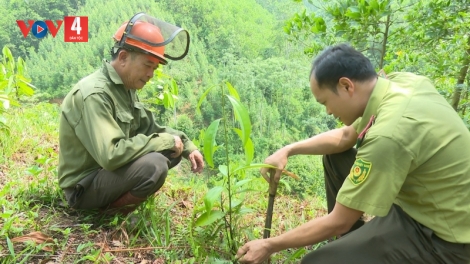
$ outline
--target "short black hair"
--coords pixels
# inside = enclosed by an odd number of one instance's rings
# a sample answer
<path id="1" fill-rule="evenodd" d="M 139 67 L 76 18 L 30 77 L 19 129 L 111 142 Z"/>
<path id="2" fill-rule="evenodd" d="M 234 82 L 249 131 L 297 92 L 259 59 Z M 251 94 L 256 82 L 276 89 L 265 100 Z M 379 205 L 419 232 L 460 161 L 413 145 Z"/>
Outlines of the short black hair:
<path id="1" fill-rule="evenodd" d="M 360 52 L 347 44 L 338 44 L 340 45 L 330 46 L 323 50 L 316 58 L 312 64 L 312 68 L 310 72 L 310 78 L 315 77 L 319 87 L 320 88 L 327 87 L 337 94 L 337 90 L 336 86 L 340 78 L 346 77 L 352 80 L 361 81 L 366 81 L 378 76 L 370 60 Z"/>

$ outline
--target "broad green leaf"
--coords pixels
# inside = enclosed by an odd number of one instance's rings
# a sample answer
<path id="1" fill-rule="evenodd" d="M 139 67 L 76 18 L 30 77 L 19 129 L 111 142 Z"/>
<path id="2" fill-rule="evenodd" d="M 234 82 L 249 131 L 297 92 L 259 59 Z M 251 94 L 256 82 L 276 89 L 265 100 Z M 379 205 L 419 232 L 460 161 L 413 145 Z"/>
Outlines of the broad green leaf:
<path id="1" fill-rule="evenodd" d="M 24 65 L 25 65 L 23 60 L 19 57 L 18 59 L 17 66 L 17 73 L 19 76 L 23 76 L 24 74 Z"/>
<path id="2" fill-rule="evenodd" d="M 240 187 L 246 184 L 247 183 L 252 181 L 252 179 L 243 179 L 245 180 L 238 181 L 235 185 L 235 187 Z"/>
<path id="3" fill-rule="evenodd" d="M 169 95 L 168 97 L 167 93 L 164 93 L 163 96 L 163 103 L 165 108 L 168 109 L 170 108 Z"/>
<path id="4" fill-rule="evenodd" d="M 371 8 L 372 9 L 376 11 L 378 11 L 379 7 L 379 4 L 377 0 L 370 0 L 369 4 Z"/>
<path id="5" fill-rule="evenodd" d="M 248 140 L 245 145 L 244 148 L 245 156 L 245 160 L 246 164 L 250 164 L 253 161 L 254 157 L 254 146 L 252 141 L 249 137 Z"/>
<path id="6" fill-rule="evenodd" d="M 249 169 L 261 168 L 265 167 L 268 168 L 272 168 L 276 169 L 276 167 L 268 164 L 260 163 L 254 163 L 247 166 L 240 167 L 234 170 L 233 173 L 237 172 L 237 171 Z"/>
<path id="7" fill-rule="evenodd" d="M 252 213 L 256 212 L 256 211 L 250 208 L 243 207 L 245 208 L 241 208 L 238 212 L 240 215 L 249 214 L 247 213 Z"/>
<path id="8" fill-rule="evenodd" d="M 23 76 L 17 75 L 18 79 L 22 82 L 29 86 L 30 87 L 34 89 L 38 89 L 32 84 L 31 83 L 31 79 L 26 78 Z"/>
<path id="9" fill-rule="evenodd" d="M 4 46 L 2 50 L 3 55 L 4 59 L 4 62 L 9 61 L 13 61 L 13 57 L 11 52 L 9 48 L 6 46 Z"/>
<path id="10" fill-rule="evenodd" d="M 348 8 L 345 14 L 345 16 L 355 19 L 356 19 L 361 17 L 361 14 L 358 7 L 354 6 L 352 6 Z"/>
<path id="11" fill-rule="evenodd" d="M 231 96 L 227 95 L 233 107 L 235 114 L 236 119 L 238 120 L 241 128 L 242 134 L 242 142 L 244 146 L 247 142 L 250 136 L 251 132 L 251 124 L 248 112 L 246 108 L 235 99 Z"/>
<path id="12" fill-rule="evenodd" d="M 206 212 L 210 212 L 215 203 L 215 202 L 219 200 L 222 192 L 223 191 L 223 187 L 221 186 L 216 186 L 208 191 L 204 197 L 204 201 Z"/>
<path id="13" fill-rule="evenodd" d="M 220 119 L 217 119 L 211 123 L 205 132 L 204 136 L 203 149 L 204 157 L 206 161 L 210 167 L 214 168 L 213 159 L 213 155 L 215 151 L 215 147 L 216 143 L 215 140 L 218 129 L 220 123 Z"/>
<path id="14" fill-rule="evenodd" d="M 225 216 L 225 213 L 221 211 L 217 210 L 214 210 L 210 212 L 206 212 L 197 218 L 195 225 L 196 227 L 205 226 L 209 225 Z"/>
<path id="15" fill-rule="evenodd" d="M 243 203 L 243 200 L 235 199 L 233 199 L 231 203 L 232 208 L 239 206 Z"/>
<path id="16" fill-rule="evenodd" d="M 196 109 L 197 112 L 200 113 L 200 107 L 202 103 L 202 102 L 210 91 L 211 89 L 215 87 L 215 85 L 211 86 L 207 89 L 204 92 L 201 96 L 197 104 Z"/>
<path id="17" fill-rule="evenodd" d="M 14 83 L 15 84 L 14 76 L 13 75 L 9 77 L 8 81 L 8 85 L 6 91 L 7 95 L 8 94 L 12 93 L 15 87 Z"/>
<path id="18" fill-rule="evenodd" d="M 0 99 L 0 100 L 2 103 L 3 110 L 4 109 L 6 110 L 10 108 L 10 102 L 11 101 L 7 100 Z"/>
<path id="19" fill-rule="evenodd" d="M 247 192 L 259 192 L 259 190 L 251 189 L 252 188 L 248 189 L 242 189 L 238 191 L 235 192 L 235 194 L 241 194 Z"/>
<path id="20" fill-rule="evenodd" d="M 8 236 L 6 237 L 7 241 L 7 245 L 11 255 L 15 258 L 15 253 L 14 249 L 13 244 Z"/>
<path id="21" fill-rule="evenodd" d="M 323 18 L 319 17 L 318 17 L 316 18 L 315 19 L 315 26 L 319 33 L 320 32 L 326 32 L 326 24 Z"/>
<path id="22" fill-rule="evenodd" d="M 292 262 L 297 259 L 304 255 L 306 251 L 305 248 L 301 248 L 297 250 L 288 258 L 286 262 Z"/>
<path id="23" fill-rule="evenodd" d="M 242 142 L 243 142 L 243 133 L 240 129 L 236 128 L 232 128 L 235 133 L 236 131 L 236 133 L 239 137 Z"/>
<path id="24" fill-rule="evenodd" d="M 250 164 L 254 157 L 254 146 L 252 141 L 249 137 L 248 140 L 244 146 L 245 162 L 245 164 Z M 236 132 L 240 139 L 241 140 L 243 141 L 243 135 L 241 130 L 237 128 L 233 128 L 234 131 Z"/>
<path id="25" fill-rule="evenodd" d="M 228 167 L 225 165 L 219 165 L 219 170 L 223 175 L 227 177 L 228 175 Z"/>
<path id="26" fill-rule="evenodd" d="M 172 79 L 171 84 L 171 93 L 176 96 L 178 95 L 178 86 L 175 79 Z"/>
<path id="27" fill-rule="evenodd" d="M 24 95 L 30 96 L 34 94 L 34 90 L 24 82 L 21 80 L 17 83 L 19 90 L 19 94 Z"/>
<path id="28" fill-rule="evenodd" d="M 227 87 L 229 91 L 229 94 L 233 97 L 238 101 L 240 102 L 240 98 L 238 93 L 236 89 L 228 82 L 226 82 Z"/>

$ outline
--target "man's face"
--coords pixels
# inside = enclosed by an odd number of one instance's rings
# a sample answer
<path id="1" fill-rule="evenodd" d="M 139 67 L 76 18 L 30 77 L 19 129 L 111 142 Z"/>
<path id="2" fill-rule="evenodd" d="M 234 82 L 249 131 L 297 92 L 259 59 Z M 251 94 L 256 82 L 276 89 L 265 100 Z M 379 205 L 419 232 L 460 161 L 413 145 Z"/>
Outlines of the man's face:
<path id="1" fill-rule="evenodd" d="M 354 84 L 348 80 L 347 82 L 342 81 L 337 84 L 337 93 L 335 93 L 330 89 L 324 87 L 321 90 L 313 74 L 310 79 L 310 87 L 313 94 L 317 101 L 321 104 L 325 106 L 328 115 L 332 115 L 346 125 L 351 125 L 357 118 L 357 109 L 355 109 L 352 98 L 354 93 Z"/>
<path id="2" fill-rule="evenodd" d="M 155 71 L 158 67 L 159 63 L 149 59 L 149 55 L 141 53 L 136 52 L 131 55 L 129 52 L 128 55 L 124 60 L 124 62 L 121 77 L 125 87 L 129 89 L 142 89 L 147 82 L 153 77 Z"/>

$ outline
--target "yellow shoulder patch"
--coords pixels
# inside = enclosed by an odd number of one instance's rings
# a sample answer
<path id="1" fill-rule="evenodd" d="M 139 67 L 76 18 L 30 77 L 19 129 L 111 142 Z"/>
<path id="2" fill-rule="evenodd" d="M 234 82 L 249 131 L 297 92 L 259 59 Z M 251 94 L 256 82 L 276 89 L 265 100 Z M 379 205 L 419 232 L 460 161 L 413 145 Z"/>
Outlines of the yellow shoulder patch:
<path id="1" fill-rule="evenodd" d="M 352 167 L 348 178 L 349 178 L 354 185 L 358 185 L 365 181 L 370 173 L 372 165 L 373 164 L 360 158 L 358 159 L 357 159 Z"/>

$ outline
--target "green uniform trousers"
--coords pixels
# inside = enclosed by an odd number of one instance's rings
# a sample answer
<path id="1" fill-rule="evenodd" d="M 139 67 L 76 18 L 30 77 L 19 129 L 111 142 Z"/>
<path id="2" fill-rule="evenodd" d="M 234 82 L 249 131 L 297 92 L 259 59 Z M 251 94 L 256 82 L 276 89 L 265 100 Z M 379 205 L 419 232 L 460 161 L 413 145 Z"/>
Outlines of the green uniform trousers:
<path id="1" fill-rule="evenodd" d="M 437 263 L 456 264 L 470 264 L 470 244 L 451 243 L 443 240 L 436 236 L 432 230 L 422 225 L 410 217 L 398 205 L 393 205 L 388 215 L 384 217 L 376 217 L 358 229 L 308 254 L 302 259 L 301 263 L 330 264 L 386 264 L 390 263 L 431 264 Z M 331 205 L 343 182 L 347 177 L 355 159 L 356 150 L 352 149 L 342 153 L 324 156 L 325 176 L 329 212 L 333 209 Z"/>
<path id="2" fill-rule="evenodd" d="M 65 196 L 70 206 L 76 209 L 87 209 L 102 208 L 107 206 L 116 200 L 125 193 L 130 192 L 133 196 L 141 198 L 146 198 L 160 189 L 164 185 L 168 170 L 175 166 L 181 161 L 181 157 L 173 159 L 169 156 L 171 152 L 165 152 L 161 153 L 151 152 L 113 171 L 108 171 L 104 169 L 100 169 L 93 172 L 82 180 L 73 188 L 64 189 Z"/>

